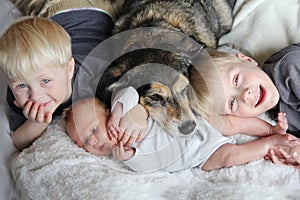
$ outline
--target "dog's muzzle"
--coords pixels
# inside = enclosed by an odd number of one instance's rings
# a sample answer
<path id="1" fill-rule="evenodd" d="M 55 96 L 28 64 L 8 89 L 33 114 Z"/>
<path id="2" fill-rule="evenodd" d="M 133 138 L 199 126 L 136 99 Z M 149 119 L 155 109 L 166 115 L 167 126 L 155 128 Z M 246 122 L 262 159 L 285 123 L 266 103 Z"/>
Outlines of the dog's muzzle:
<path id="1" fill-rule="evenodd" d="M 196 126 L 196 122 L 192 120 L 188 120 L 184 122 L 178 127 L 180 128 L 178 128 L 181 134 L 186 135 L 191 134 L 194 130 Z"/>

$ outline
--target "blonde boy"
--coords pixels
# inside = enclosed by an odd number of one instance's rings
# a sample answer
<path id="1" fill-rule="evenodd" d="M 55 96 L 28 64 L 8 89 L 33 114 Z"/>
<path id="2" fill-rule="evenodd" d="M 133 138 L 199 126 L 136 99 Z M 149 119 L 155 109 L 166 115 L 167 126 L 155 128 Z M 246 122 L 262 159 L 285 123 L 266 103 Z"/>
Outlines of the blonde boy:
<path id="1" fill-rule="evenodd" d="M 10 107 L 9 116 L 10 126 L 12 130 L 12 140 L 16 147 L 21 150 L 27 147 L 42 134 L 54 117 L 61 114 L 64 108 L 68 107 L 72 101 L 73 84 L 78 71 L 80 68 L 89 66 L 81 66 L 83 61 L 90 51 L 105 39 L 111 35 L 113 23 L 111 15 L 107 12 L 101 9 L 102 1 L 96 1 L 92 3 L 84 0 L 85 1 L 60 1 L 47 4 L 47 8 L 41 10 L 48 12 L 44 15 L 51 18 L 49 19 L 37 17 L 24 17 L 12 24 L 4 33 L 0 39 L 0 61 L 1 69 L 7 79 L 9 87 L 7 95 L 8 103 Z M 32 5 L 30 1 L 23 1 L 21 12 L 28 8 L 22 7 Z M 44 1 L 35 1 L 37 4 L 46 5 Z M 33 15 L 38 14 L 33 11 Z"/>
<path id="2" fill-rule="evenodd" d="M 238 133 L 243 133 L 251 135 L 261 136 L 265 137 L 274 134 L 285 134 L 288 127 L 288 123 L 285 113 L 278 113 L 277 119 L 278 123 L 274 126 L 256 117 L 260 115 L 276 106 L 279 100 L 279 92 L 270 78 L 258 65 L 255 60 L 241 53 L 233 54 L 213 50 L 209 50 L 208 55 L 210 60 L 205 67 L 209 69 L 204 71 L 200 68 L 191 68 L 190 82 L 198 97 L 199 102 L 198 107 L 198 112 L 202 114 L 210 123 L 225 135 L 232 135 Z M 281 157 L 284 161 L 287 157 L 291 158 L 293 153 L 289 150 L 290 155 L 286 154 L 282 149 L 275 154 L 273 149 L 271 149 L 271 158 L 275 163 Z M 223 119 L 224 124 L 214 119 Z M 211 91 L 216 90 L 222 94 L 216 94 Z M 291 162 L 295 163 L 295 159 Z"/>
<path id="3" fill-rule="evenodd" d="M 13 99 L 8 98 L 8 102 L 15 113 L 13 119 L 10 115 L 10 125 L 13 130 L 12 139 L 17 148 L 22 149 L 30 145 L 36 138 L 40 136 L 47 126 L 52 120 L 53 113 L 60 105 L 66 102 L 71 98 L 72 90 L 71 82 L 74 70 L 74 60 L 72 57 L 70 37 L 62 27 L 56 23 L 48 19 L 38 18 L 22 18 L 8 28 L 1 38 L 0 43 L 1 67 L 8 81 L 8 84 L 11 91 L 8 91 L 8 97 L 11 97 L 9 92 L 13 92 Z M 26 118 L 26 121 L 22 120 L 21 111 Z"/>

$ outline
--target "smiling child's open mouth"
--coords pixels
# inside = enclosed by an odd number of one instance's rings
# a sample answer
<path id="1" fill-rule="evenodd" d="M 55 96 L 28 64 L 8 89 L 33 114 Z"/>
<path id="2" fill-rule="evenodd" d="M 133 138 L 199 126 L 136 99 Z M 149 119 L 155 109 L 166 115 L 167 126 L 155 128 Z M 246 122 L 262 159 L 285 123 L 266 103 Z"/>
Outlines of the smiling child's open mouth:
<path id="1" fill-rule="evenodd" d="M 256 107 L 260 105 L 265 100 L 265 96 L 266 92 L 264 88 L 261 86 L 259 88 L 259 92 L 258 96 L 257 101 L 254 107 Z"/>

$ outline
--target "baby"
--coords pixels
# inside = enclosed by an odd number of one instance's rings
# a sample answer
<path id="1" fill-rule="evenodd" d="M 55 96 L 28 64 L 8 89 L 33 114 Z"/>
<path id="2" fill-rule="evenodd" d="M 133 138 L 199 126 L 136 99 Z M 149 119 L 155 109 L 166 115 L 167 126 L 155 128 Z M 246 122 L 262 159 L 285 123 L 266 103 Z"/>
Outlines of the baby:
<path id="1" fill-rule="evenodd" d="M 126 100 L 120 98 L 113 108 L 110 115 L 109 110 L 99 99 L 90 97 L 92 98 L 87 98 L 74 102 L 73 105 L 66 109 L 64 112 L 66 123 L 66 130 L 71 139 L 80 147 L 93 154 L 100 156 L 107 156 L 112 154 L 119 160 L 126 160 L 133 156 L 134 152 L 134 149 L 128 147 L 134 142 L 138 142 L 142 140 L 146 132 L 146 126 L 148 114 L 144 108 L 139 103 L 123 116 L 123 107 L 121 102 Z"/>

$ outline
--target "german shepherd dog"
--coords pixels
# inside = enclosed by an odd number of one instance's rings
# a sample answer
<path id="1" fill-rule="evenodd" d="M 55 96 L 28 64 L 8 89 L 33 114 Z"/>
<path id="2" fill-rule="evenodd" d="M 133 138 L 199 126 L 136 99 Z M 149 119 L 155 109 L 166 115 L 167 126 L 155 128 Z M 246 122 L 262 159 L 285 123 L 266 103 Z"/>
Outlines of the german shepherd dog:
<path id="1" fill-rule="evenodd" d="M 130 85 L 136 88 L 140 96 L 140 102 L 148 111 L 151 117 L 161 125 L 167 132 L 176 137 L 189 135 L 193 132 L 197 124 L 195 113 L 191 101 L 196 98 L 190 85 L 188 79 L 189 75 L 188 72 L 190 67 L 194 64 L 192 60 L 193 56 L 186 56 L 185 46 L 194 56 L 194 51 L 199 52 L 203 47 L 210 48 L 216 48 L 219 38 L 225 33 L 230 31 L 232 23 L 232 9 L 235 1 L 225 0 L 126 0 L 124 8 L 115 22 L 114 34 L 119 34 L 127 31 L 149 27 L 155 28 L 148 31 L 148 29 L 141 34 L 135 35 L 129 38 L 124 45 L 124 49 L 129 49 L 134 46 L 132 51 L 128 50 L 125 54 L 116 59 L 106 70 L 101 77 L 97 87 L 96 96 L 110 106 L 111 95 L 113 91 Z M 199 45 L 187 45 L 185 40 L 178 39 L 174 39 L 172 33 L 168 34 L 163 30 L 168 30 L 182 34 L 189 38 Z M 175 46 L 175 51 L 170 50 L 173 48 L 164 48 L 161 42 L 162 37 L 167 39 L 166 45 Z M 152 35 L 160 35 L 158 40 Z M 179 45 L 179 47 L 175 45 L 180 42 L 184 43 Z M 143 39 L 139 39 L 140 35 Z"/>
<path id="2" fill-rule="evenodd" d="M 196 125 L 196 118 L 192 110 L 189 105 L 188 93 L 191 87 L 188 80 L 185 75 L 187 73 L 186 70 L 179 71 L 180 67 L 189 65 L 183 58 L 175 53 L 156 49 L 136 50 L 122 56 L 111 64 L 102 75 L 98 83 L 96 94 L 98 98 L 106 103 L 106 105 L 110 105 L 110 100 L 113 92 L 128 86 L 136 88 L 140 96 L 140 102 L 148 111 L 151 117 L 167 130 L 167 132 L 174 136 L 183 136 L 192 133 Z M 172 67 L 168 67 L 164 64 L 172 65 Z M 157 55 L 159 55 L 159 64 Z"/>

